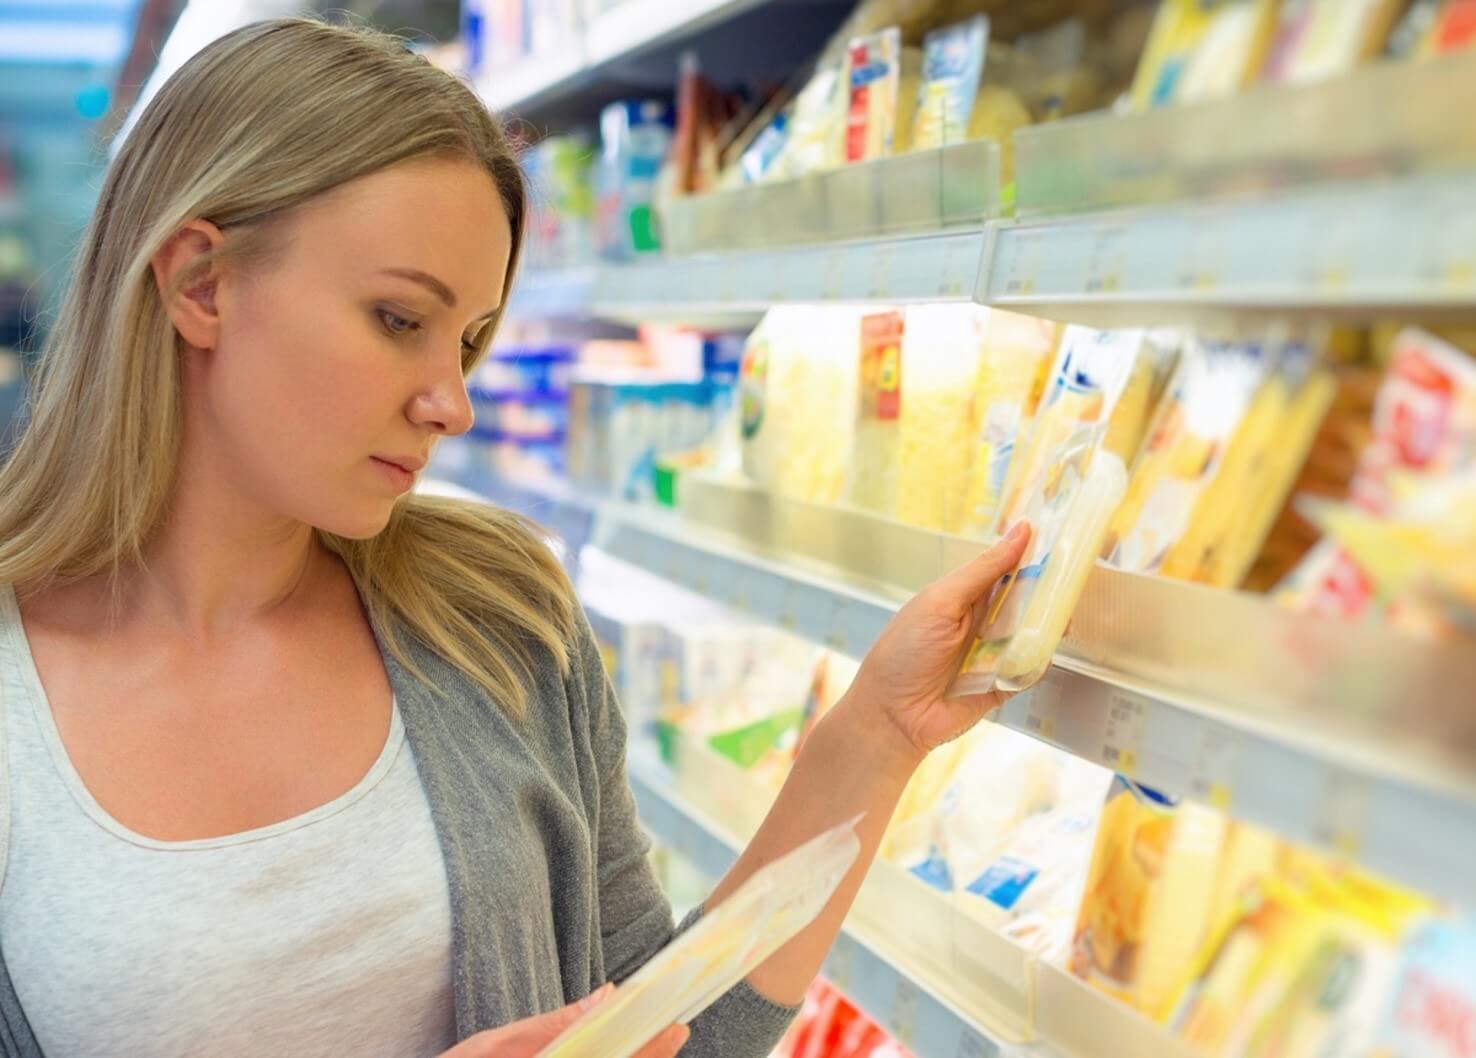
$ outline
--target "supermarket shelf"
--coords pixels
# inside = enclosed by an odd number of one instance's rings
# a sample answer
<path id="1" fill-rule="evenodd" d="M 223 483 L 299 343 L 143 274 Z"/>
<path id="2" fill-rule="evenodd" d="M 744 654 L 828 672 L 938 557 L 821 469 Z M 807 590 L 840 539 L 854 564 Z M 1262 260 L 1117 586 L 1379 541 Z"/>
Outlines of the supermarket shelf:
<path id="1" fill-rule="evenodd" d="M 676 81 L 679 53 L 690 46 L 699 51 L 705 71 L 721 84 L 738 78 L 781 81 L 818 50 L 848 10 L 845 0 L 784 0 L 783 8 L 789 31 L 776 41 L 768 8 L 780 6 L 779 0 L 623 0 L 588 18 L 572 35 L 547 51 L 485 70 L 475 87 L 490 109 L 557 125 L 587 124 L 605 102 L 634 94 L 669 94 Z"/>
<path id="2" fill-rule="evenodd" d="M 594 315 L 623 320 L 675 319 L 702 324 L 717 317 L 752 321 L 774 303 L 829 301 L 870 302 L 903 301 L 967 301 L 979 286 L 989 235 L 983 228 L 956 232 L 865 240 L 836 244 L 678 257 L 660 257 L 600 269 L 594 286 L 591 310 Z"/>
<path id="3" fill-rule="evenodd" d="M 1017 216 L 1032 217 L 1289 191 L 1301 187 L 1432 174 L 1476 167 L 1476 132 L 1461 101 L 1476 97 L 1476 55 L 1458 54 L 1412 62 L 1385 62 L 1312 84 L 1256 87 L 1227 99 L 1188 106 L 1163 107 L 1136 114 L 1094 113 L 1016 131 Z"/>
<path id="4" fill-rule="evenodd" d="M 1392 641 L 1372 630 L 1290 614 L 1254 597 L 1097 568 L 1079 605 L 1071 634 L 1042 683 L 1009 701 L 999 721 L 1164 790 L 1201 800 L 1465 906 L 1476 905 L 1476 880 L 1469 871 L 1470 850 L 1476 849 L 1476 744 L 1466 693 L 1476 682 L 1476 658 L 1414 642 Z M 814 551 L 781 558 L 770 548 L 658 511 L 619 507 L 601 509 L 592 541 L 614 555 L 707 596 L 858 657 L 871 645 L 905 594 L 895 584 L 914 587 L 969 557 L 979 544 L 878 521 L 880 536 L 856 521 L 819 518 Z M 868 565 L 848 569 L 825 565 L 813 555 L 860 556 Z M 892 578 L 890 588 L 854 571 L 883 568 Z M 785 543 L 793 545 L 805 529 L 791 525 Z M 787 524 L 769 511 L 770 526 Z M 743 520 L 719 523 L 740 530 Z M 913 577 L 896 576 L 907 565 Z"/>
<path id="5" fill-rule="evenodd" d="M 895 865 L 880 859 L 872 866 L 821 973 L 921 1058 L 1194 1058 L 1188 1049 L 1164 1030 L 1032 954 Z M 755 833 L 773 801 L 775 791 L 705 745 L 699 737 L 681 736 L 676 742 L 674 767 L 635 747 L 628 773 L 643 822 L 662 844 L 681 853 L 714 880 L 730 867 L 738 850 Z"/>
<path id="6" fill-rule="evenodd" d="M 593 291 L 599 268 L 593 265 L 564 268 L 525 268 L 520 272 L 509 300 L 509 316 L 527 320 L 560 319 L 580 319 L 589 316 Z"/>
<path id="7" fill-rule="evenodd" d="M 497 112 L 534 106 L 543 99 L 575 85 L 587 70 L 583 41 L 575 37 L 548 52 L 523 58 L 510 65 L 500 65 L 486 71 L 476 82 L 477 91 L 490 109 Z"/>
<path id="8" fill-rule="evenodd" d="M 663 244 L 670 257 L 748 249 L 771 250 L 779 246 L 813 245 L 980 226 L 987 219 L 1002 213 L 999 146 L 981 139 L 864 162 L 781 181 L 675 199 L 664 207 L 661 215 Z"/>
<path id="9" fill-rule="evenodd" d="M 866 929 L 849 920 L 828 956 L 820 973 L 920 1058 L 1049 1058 L 1056 1053 L 1046 1047 L 995 1036 L 934 992 L 931 984 L 881 950 Z M 660 844 L 684 856 L 713 881 L 721 877 L 737 858 L 743 839 L 677 790 L 675 778 L 662 762 L 633 754 L 628 774 L 642 821 Z M 709 794 L 733 796 L 747 808 L 755 805 L 751 790 L 727 788 L 710 782 L 704 784 Z"/>
<path id="10" fill-rule="evenodd" d="M 1175 322 L 1204 323 L 1246 312 L 1311 313 L 1372 319 L 1392 313 L 1468 314 L 1476 309 L 1476 184 L 1465 174 L 1390 180 L 1228 201 L 1146 207 L 1073 218 L 1000 224 L 985 282 L 978 291 L 981 302 L 1071 321 L 1103 326 Z"/>
<path id="11" fill-rule="evenodd" d="M 655 256 L 624 264 L 525 277 L 531 289 L 517 296 L 516 312 L 534 315 L 599 316 L 622 321 L 673 320 L 709 325 L 745 326 L 777 302 L 857 302 L 974 301 L 1065 320 L 1107 327 L 1178 322 L 1210 324 L 1250 313 L 1303 314 L 1370 320 L 1400 314 L 1468 316 L 1476 312 L 1476 181 L 1464 176 L 1433 176 L 1237 200 L 1139 208 L 1046 220 L 999 222 L 945 232 L 683 256 Z"/>

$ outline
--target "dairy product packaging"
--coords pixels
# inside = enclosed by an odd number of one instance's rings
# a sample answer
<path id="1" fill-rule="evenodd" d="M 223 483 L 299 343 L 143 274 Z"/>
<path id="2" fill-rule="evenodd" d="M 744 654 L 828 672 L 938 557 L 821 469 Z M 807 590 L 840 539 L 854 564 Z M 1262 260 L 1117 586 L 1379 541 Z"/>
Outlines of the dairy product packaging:
<path id="1" fill-rule="evenodd" d="M 852 820 L 829 830 L 759 870 L 748 881 L 624 982 L 614 996 L 597 1006 L 540 1052 L 540 1058 L 628 1058 L 671 1024 L 686 1024 L 748 975 L 818 915 L 858 857 L 861 847 Z"/>
<path id="2" fill-rule="evenodd" d="M 1109 522 L 1127 487 L 1127 471 L 1120 456 L 1104 447 L 1118 404 L 1145 344 L 1144 332 L 1137 330 L 1106 332 L 1075 326 L 1067 329 L 1030 436 L 1012 468 L 996 529 L 1003 532 L 1020 520 L 1028 520 L 1034 531 L 1019 568 L 1001 579 L 986 601 L 984 620 L 952 691 L 959 694 L 980 693 L 997 687 L 1014 691 L 1030 686 L 1045 674 L 1098 552 Z"/>

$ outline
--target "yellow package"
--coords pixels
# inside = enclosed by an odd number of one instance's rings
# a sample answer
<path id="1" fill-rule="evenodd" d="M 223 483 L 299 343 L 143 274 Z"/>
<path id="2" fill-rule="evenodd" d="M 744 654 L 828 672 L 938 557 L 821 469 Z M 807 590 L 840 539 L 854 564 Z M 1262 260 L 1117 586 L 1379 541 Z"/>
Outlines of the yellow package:
<path id="1" fill-rule="evenodd" d="M 851 453 L 857 394 L 860 311 L 846 306 L 780 306 L 770 310 L 747 345 L 740 373 L 742 409 L 742 461 L 745 472 L 756 484 L 782 496 L 817 503 L 835 503 L 842 497 Z"/>
<path id="2" fill-rule="evenodd" d="M 1275 83 L 1305 83 L 1344 74 L 1379 54 L 1404 4 L 1402 0 L 1282 0 L 1275 36 L 1261 74 L 1263 80 Z"/>
<path id="3" fill-rule="evenodd" d="M 1038 401 L 1060 337 L 1060 326 L 1053 321 L 997 309 L 985 309 L 981 315 L 979 369 L 972 414 L 974 445 L 962 531 L 971 535 L 984 535 L 993 528 L 1017 442 Z"/>
<path id="4" fill-rule="evenodd" d="M 1269 357 L 1263 343 L 1199 338 L 1190 343 L 1159 406 L 1145 446 L 1134 467 L 1127 494 L 1108 531 L 1108 561 L 1124 570 L 1172 575 L 1163 567 L 1172 560 L 1182 566 L 1185 553 L 1197 554 L 1200 537 L 1212 531 L 1203 499 L 1225 460 L 1235 434 L 1243 426 L 1254 397 L 1266 373 Z M 1187 536 L 1190 542 L 1184 552 L 1174 551 Z"/>
<path id="5" fill-rule="evenodd" d="M 1072 950 L 1071 972 L 1156 1020 L 1164 1020 L 1209 930 L 1215 887 L 1215 876 L 1226 829 L 1226 819 L 1211 810 L 1190 803 L 1176 804 L 1118 775 L 1109 790 L 1098 833 Z"/>
<path id="6" fill-rule="evenodd" d="M 1237 469 L 1224 478 L 1223 496 L 1216 497 L 1230 508 L 1221 518 L 1219 536 L 1209 538 L 1193 579 L 1221 588 L 1242 587 L 1301 471 L 1338 389 L 1334 376 L 1318 364 L 1321 344 L 1295 340 L 1282 348 L 1278 365 L 1257 396 L 1248 418 L 1267 425 L 1256 433 L 1259 443 L 1247 453 L 1243 473 Z"/>
<path id="7" fill-rule="evenodd" d="M 972 387 L 978 371 L 977 306 L 967 305 L 919 305 L 907 307 L 902 338 L 906 398 L 901 407 L 897 484 L 897 518 L 908 524 L 933 530 L 957 532 L 963 518 L 963 495 L 968 481 L 973 402 Z"/>
<path id="8" fill-rule="evenodd" d="M 847 53 L 846 80 L 848 89 L 845 142 L 845 161 L 850 162 L 864 161 L 892 155 L 895 138 L 901 75 L 902 47 L 900 31 L 894 26 L 876 33 L 852 40 Z"/>
<path id="9" fill-rule="evenodd" d="M 1232 97 L 1253 80 L 1263 65 L 1276 29 L 1277 0 L 1233 0 L 1214 6 L 1209 23 L 1177 82 L 1173 97 L 1175 103 L 1193 103 Z"/>
<path id="10" fill-rule="evenodd" d="M 903 375 L 902 366 L 904 317 L 901 311 L 890 310 L 865 315 L 860 322 L 859 371 L 859 395 L 854 448 L 849 471 L 848 500 L 855 506 L 889 517 L 895 516 L 897 509 L 897 490 L 903 398 Z"/>
<path id="11" fill-rule="evenodd" d="M 1216 10 L 1231 5 L 1235 0 L 1161 0 L 1133 82 L 1131 94 L 1133 109 L 1143 111 L 1171 103 L 1177 96 L 1179 81 L 1209 29 Z"/>

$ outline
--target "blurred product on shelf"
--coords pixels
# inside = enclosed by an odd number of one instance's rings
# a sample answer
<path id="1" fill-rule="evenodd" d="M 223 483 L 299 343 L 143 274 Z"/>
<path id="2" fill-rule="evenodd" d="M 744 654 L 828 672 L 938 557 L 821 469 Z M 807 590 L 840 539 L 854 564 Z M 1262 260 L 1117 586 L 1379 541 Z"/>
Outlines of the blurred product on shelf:
<path id="1" fill-rule="evenodd" d="M 675 328 L 644 327 L 638 341 L 601 340 L 584 344 L 570 390 L 568 468 L 571 482 L 594 495 L 628 499 L 656 499 L 672 504 L 669 467 L 710 463 L 719 459 L 716 446 L 721 437 L 734 438 L 733 415 L 740 348 L 736 339 Z"/>
<path id="2" fill-rule="evenodd" d="M 1101 820 L 1071 958 L 1072 972 L 1165 1025 L 1208 1058 L 1366 1055 L 1395 982 L 1400 951 L 1421 923 L 1448 930 L 1429 901 L 1280 840 L 1249 824 L 1230 821 L 1209 808 L 1173 801 L 1119 776 L 1114 781 Z"/>
<path id="3" fill-rule="evenodd" d="M 843 495 L 853 438 L 859 378 L 858 352 L 863 309 L 834 306 L 779 306 L 770 310 L 748 339 L 743 352 L 740 380 L 742 468 L 755 483 L 777 495 L 819 503 L 836 503 Z"/>
<path id="4" fill-rule="evenodd" d="M 818 979 L 807 992 L 797 1018 L 771 1058 L 912 1058 L 908 1051 L 823 979 Z"/>
<path id="5" fill-rule="evenodd" d="M 531 191 L 526 264 L 533 268 L 560 268 L 588 264 L 594 260 L 594 201 L 593 178 L 594 151 L 586 139 L 578 135 L 549 136 L 523 152 L 523 163 Z"/>
<path id="6" fill-rule="evenodd" d="M 929 761 L 911 784 L 888 833 L 883 854 L 965 911 L 1037 955 L 1059 963 L 1069 947 L 1109 772 L 1009 729 L 985 724 Z"/>
<path id="7" fill-rule="evenodd" d="M 1471 497 L 1476 491 L 1476 365 L 1466 353 L 1424 331 L 1412 328 L 1402 331 L 1394 342 L 1391 362 L 1375 400 L 1372 438 L 1360 455 L 1346 508 L 1324 509 L 1319 520 L 1329 533 L 1298 566 L 1281 589 L 1284 597 L 1303 608 L 1334 616 L 1359 617 L 1374 608 L 1398 620 L 1402 614 L 1418 625 L 1419 595 L 1428 589 L 1462 608 L 1467 626 L 1476 607 L 1476 592 L 1462 582 L 1470 573 L 1461 557 L 1469 550 Z M 1441 560 L 1448 554 L 1456 559 L 1454 566 Z"/>
<path id="8" fill-rule="evenodd" d="M 1398 973 L 1376 1036 L 1373 1058 L 1462 1058 L 1476 1052 L 1476 919 L 1469 918 L 1459 921 L 1435 921 L 1422 926 L 1404 948 Z"/>
<path id="9" fill-rule="evenodd" d="M 910 142 L 912 149 L 933 149 L 967 139 L 984 66 L 989 34 L 988 16 L 979 15 L 966 21 L 934 30 L 927 35 L 924 42 L 922 79 L 918 95 Z M 909 101 L 904 97 L 901 104 L 905 107 Z"/>
<path id="10" fill-rule="evenodd" d="M 847 93 L 844 145 L 844 157 L 847 162 L 866 161 L 892 155 L 897 136 L 899 100 L 902 82 L 903 53 L 900 31 L 894 26 L 877 33 L 853 40 L 848 47 L 845 81 Z"/>
<path id="11" fill-rule="evenodd" d="M 600 114 L 600 156 L 596 167 L 595 228 L 596 249 L 602 258 L 621 261 L 660 249 L 660 239 L 653 209 L 661 170 L 673 140 L 673 113 L 671 105 L 659 100 L 629 100 L 609 104 Z"/>

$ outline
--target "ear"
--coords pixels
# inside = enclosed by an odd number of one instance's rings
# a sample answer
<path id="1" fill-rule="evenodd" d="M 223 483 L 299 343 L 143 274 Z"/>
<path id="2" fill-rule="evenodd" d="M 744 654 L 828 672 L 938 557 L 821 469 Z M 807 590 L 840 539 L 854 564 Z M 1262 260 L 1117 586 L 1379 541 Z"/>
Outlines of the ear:
<path id="1" fill-rule="evenodd" d="M 224 237 L 219 228 L 206 220 L 192 220 L 175 232 L 153 257 L 151 265 L 164 307 L 178 333 L 188 345 L 198 349 L 214 349 L 220 332 L 216 300 L 219 271 L 210 263 L 200 270 L 200 262 L 223 245 Z M 187 276 L 188 280 L 181 286 L 181 280 Z"/>

